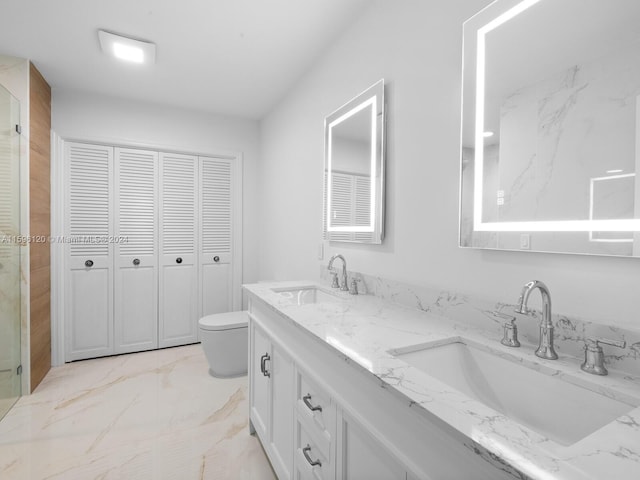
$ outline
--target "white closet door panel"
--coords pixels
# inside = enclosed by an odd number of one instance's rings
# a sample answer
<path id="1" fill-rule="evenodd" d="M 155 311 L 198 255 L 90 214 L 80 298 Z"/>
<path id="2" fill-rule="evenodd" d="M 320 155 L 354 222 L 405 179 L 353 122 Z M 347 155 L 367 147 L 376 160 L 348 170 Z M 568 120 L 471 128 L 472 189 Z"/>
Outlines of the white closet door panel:
<path id="1" fill-rule="evenodd" d="M 202 265 L 201 269 L 202 287 L 203 291 L 202 300 L 202 316 L 218 313 L 223 313 L 231 310 L 231 265 L 227 263 L 220 263 L 218 264 L 212 264 Z"/>
<path id="2" fill-rule="evenodd" d="M 115 184 L 116 210 L 115 229 L 119 241 L 116 245 L 116 260 L 115 305 L 114 320 L 116 353 L 122 353 L 157 348 L 158 342 L 158 321 L 157 302 L 158 298 L 157 219 L 158 181 L 158 153 L 144 150 L 115 148 Z"/>
<path id="3" fill-rule="evenodd" d="M 161 269 L 163 280 L 160 293 L 162 301 L 161 306 L 159 347 L 166 347 L 197 342 L 198 331 L 196 313 L 197 299 L 196 295 L 197 291 L 195 272 L 195 265 L 167 265 Z"/>
<path id="4" fill-rule="evenodd" d="M 123 353 L 157 348 L 157 278 L 155 266 L 139 266 L 130 268 L 120 268 L 117 273 L 116 288 L 115 294 L 117 299 L 115 311 L 115 330 L 116 342 L 115 349 L 116 353 Z"/>
<path id="5" fill-rule="evenodd" d="M 163 347 L 197 342 L 198 334 L 198 266 L 196 262 L 197 242 L 198 158 L 194 156 L 160 153 L 160 286 L 159 319 L 159 346 Z"/>
<path id="6" fill-rule="evenodd" d="M 111 276 L 109 268 L 94 268 L 90 269 L 74 270 L 70 271 L 70 294 L 72 301 L 69 306 L 72 325 L 68 347 L 67 361 L 113 354 L 112 297 L 106 293 L 111 290 Z"/>
<path id="7" fill-rule="evenodd" d="M 113 170 L 113 148 L 104 146 L 75 143 L 67 143 L 65 147 L 66 189 L 66 238 L 67 278 L 66 282 L 67 300 L 67 338 L 66 357 L 67 361 L 113 354 L 113 331 L 113 221 L 113 197 L 112 192 Z"/>
<path id="8" fill-rule="evenodd" d="M 200 179 L 199 188 L 200 220 L 199 224 L 200 246 L 200 293 L 201 303 L 200 316 L 225 312 L 232 310 L 232 287 L 233 283 L 232 254 L 232 217 L 233 213 L 232 186 L 233 165 L 231 160 L 208 157 L 200 157 Z"/>

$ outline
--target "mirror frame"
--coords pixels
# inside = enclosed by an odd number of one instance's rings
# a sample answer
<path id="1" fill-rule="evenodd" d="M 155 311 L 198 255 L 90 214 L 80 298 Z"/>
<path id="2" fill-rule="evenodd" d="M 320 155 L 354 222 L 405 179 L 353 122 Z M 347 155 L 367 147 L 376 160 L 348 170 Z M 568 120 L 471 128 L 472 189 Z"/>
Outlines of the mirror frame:
<path id="1" fill-rule="evenodd" d="M 384 237 L 385 174 L 385 117 L 384 80 L 383 78 L 333 112 L 324 119 L 324 177 L 323 228 L 324 238 L 330 241 L 357 243 L 381 244 Z M 370 213 L 370 223 L 365 226 L 337 226 L 331 225 L 331 217 L 329 213 L 331 206 L 332 176 L 328 173 L 332 171 L 332 130 L 341 123 L 367 107 L 371 107 L 371 145 L 370 172 L 371 182 Z"/>
<path id="2" fill-rule="evenodd" d="M 540 233 L 555 235 L 601 232 L 634 232 L 637 239 L 640 235 L 640 218 L 631 219 L 539 220 L 530 221 L 492 222 L 482 219 L 483 187 L 484 121 L 485 67 L 485 35 L 543 0 L 496 0 L 463 23 L 462 115 L 461 120 L 459 242 L 460 247 L 488 249 L 598 255 L 613 255 L 606 252 L 599 253 L 556 249 L 536 250 L 523 246 L 523 234 Z M 472 118 L 473 130 L 473 178 L 466 199 L 463 190 L 464 163 L 463 154 L 463 139 L 469 127 Z M 508 234 L 520 235 L 520 249 L 497 247 L 499 236 Z M 464 225 L 465 219 L 471 225 Z M 631 258 L 638 255 L 632 253 Z"/>

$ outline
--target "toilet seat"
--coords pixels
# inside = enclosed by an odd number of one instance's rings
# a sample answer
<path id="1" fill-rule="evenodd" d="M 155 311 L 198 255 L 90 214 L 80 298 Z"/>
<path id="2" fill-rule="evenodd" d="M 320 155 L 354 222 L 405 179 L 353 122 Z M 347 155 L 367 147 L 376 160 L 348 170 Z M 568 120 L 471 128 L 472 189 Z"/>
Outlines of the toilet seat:
<path id="1" fill-rule="evenodd" d="M 199 319 L 199 326 L 202 330 L 213 331 L 220 331 L 248 327 L 248 318 L 247 311 L 237 311 L 235 312 L 230 312 L 208 315 Z"/>

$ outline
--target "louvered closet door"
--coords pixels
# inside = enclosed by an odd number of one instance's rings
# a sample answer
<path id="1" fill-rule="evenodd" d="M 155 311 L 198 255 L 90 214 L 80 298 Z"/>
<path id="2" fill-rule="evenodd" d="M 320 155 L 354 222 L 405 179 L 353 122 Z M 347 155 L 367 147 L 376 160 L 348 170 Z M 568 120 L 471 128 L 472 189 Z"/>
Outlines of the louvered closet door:
<path id="1" fill-rule="evenodd" d="M 158 264 L 157 245 L 158 153 L 141 150 L 115 148 L 115 231 L 117 243 L 115 245 L 115 311 L 114 318 L 115 340 L 115 353 L 122 353 L 152 349 L 158 347 Z"/>
<path id="2" fill-rule="evenodd" d="M 199 224 L 200 232 L 200 280 L 201 316 L 224 312 L 232 310 L 232 218 L 233 211 L 232 198 L 232 178 L 234 165 L 231 160 L 206 157 L 200 157 L 200 220 Z"/>
<path id="3" fill-rule="evenodd" d="M 74 143 L 66 143 L 65 148 L 67 191 L 66 199 L 67 223 L 66 227 L 67 283 L 67 326 L 66 361 L 109 355 L 114 352 L 113 343 L 113 245 L 109 236 L 113 233 L 112 208 L 113 148 L 104 146 Z"/>
<path id="4" fill-rule="evenodd" d="M 164 347 L 197 342 L 198 300 L 197 282 L 196 243 L 197 229 L 196 225 L 197 213 L 198 158 L 194 156 L 160 153 L 160 260 L 159 311 L 159 346 Z"/>

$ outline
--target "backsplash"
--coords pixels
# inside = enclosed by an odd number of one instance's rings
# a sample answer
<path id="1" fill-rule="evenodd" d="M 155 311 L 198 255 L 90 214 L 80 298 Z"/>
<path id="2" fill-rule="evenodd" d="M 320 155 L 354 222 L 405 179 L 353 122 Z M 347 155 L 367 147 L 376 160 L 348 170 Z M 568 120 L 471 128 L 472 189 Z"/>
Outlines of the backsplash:
<path id="1" fill-rule="evenodd" d="M 514 313 L 515 303 L 491 302 L 455 292 L 437 290 L 407 284 L 355 272 L 349 272 L 349 278 L 354 277 L 360 279 L 359 285 L 360 293 L 373 295 L 382 299 L 408 307 L 444 316 L 458 323 L 468 324 L 477 328 L 496 330 L 496 341 L 502 339 L 502 325 L 505 320 L 494 316 L 493 311 L 516 317 L 519 338 L 525 348 L 537 347 L 539 336 L 540 311 L 536 311 L 530 316 Z M 555 346 L 558 354 L 577 357 L 578 369 L 584 358 L 584 348 L 585 338 L 603 338 L 626 341 L 626 347 L 621 349 L 603 344 L 606 367 L 635 376 L 640 376 L 640 330 L 632 330 L 597 323 L 581 318 L 555 314 L 552 309 Z M 329 285 L 328 272 L 325 265 L 321 270 L 322 281 Z M 519 288 L 514 293 L 514 302 L 518 300 Z"/>

